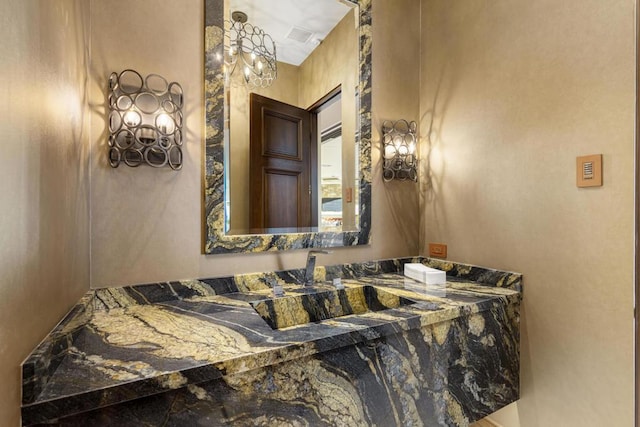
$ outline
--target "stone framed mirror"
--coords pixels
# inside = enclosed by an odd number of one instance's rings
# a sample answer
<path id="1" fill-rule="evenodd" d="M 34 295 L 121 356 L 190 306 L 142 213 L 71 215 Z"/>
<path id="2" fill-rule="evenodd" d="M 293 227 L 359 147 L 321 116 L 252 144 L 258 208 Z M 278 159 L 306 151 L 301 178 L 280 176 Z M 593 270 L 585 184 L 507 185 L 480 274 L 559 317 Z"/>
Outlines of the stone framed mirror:
<path id="1" fill-rule="evenodd" d="M 311 87 L 317 92 L 308 91 L 301 108 L 311 111 L 322 111 L 323 101 L 328 105 L 339 99 L 344 110 L 342 114 L 343 156 L 337 161 L 344 163 L 342 180 L 339 185 L 332 185 L 335 175 L 328 178 L 321 174 L 325 162 L 311 159 L 317 172 L 311 172 L 317 194 L 312 197 L 316 205 L 309 222 L 265 224 L 246 218 L 250 215 L 256 216 L 255 199 L 241 179 L 259 169 L 255 164 L 237 160 L 242 158 L 241 147 L 248 146 L 248 136 L 239 131 L 234 110 L 249 111 L 248 105 L 239 104 L 239 99 L 261 98 L 274 92 L 262 91 L 258 88 L 238 89 L 225 73 L 225 19 L 228 20 L 234 0 L 205 0 L 205 110 L 206 118 L 205 141 L 204 217 L 204 254 L 218 254 L 362 245 L 369 244 L 371 216 L 371 0 L 321 0 L 349 6 L 351 18 L 346 15 L 339 20 L 351 26 L 355 41 L 353 84 L 344 79 L 336 86 L 322 88 L 316 81 Z M 317 134 L 316 149 L 319 158 L 321 146 L 329 147 L 336 144 L 324 144 L 326 135 L 335 135 L 335 131 L 322 133 L 317 119 L 311 131 Z M 292 65 L 278 63 L 278 78 L 286 76 Z M 331 72 L 316 65 L 325 61 L 315 61 L 315 75 Z M 251 12 L 250 1 L 256 1 L 265 4 L 265 0 L 238 0 Z M 339 219 L 333 218 L 332 209 L 339 212 Z M 277 189 L 284 188 L 276 179 L 275 185 Z M 330 86 L 336 83 L 330 79 L 325 79 Z M 319 40 L 315 42 L 322 47 L 323 42 Z"/>

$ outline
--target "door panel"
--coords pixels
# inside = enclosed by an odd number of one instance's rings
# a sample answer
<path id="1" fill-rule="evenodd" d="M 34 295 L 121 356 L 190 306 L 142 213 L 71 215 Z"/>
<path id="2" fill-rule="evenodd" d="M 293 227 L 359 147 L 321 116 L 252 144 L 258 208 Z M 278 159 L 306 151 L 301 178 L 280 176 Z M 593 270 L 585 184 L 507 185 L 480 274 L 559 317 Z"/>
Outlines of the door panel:
<path id="1" fill-rule="evenodd" d="M 298 223 L 298 213 L 296 208 L 287 195 L 299 193 L 300 188 L 300 174 L 293 174 L 282 171 L 272 170 L 266 170 L 264 178 L 266 190 L 265 195 L 265 205 L 266 209 L 265 216 L 265 220 L 269 227 L 277 228 L 290 227 L 290 224 Z"/>
<path id="2" fill-rule="evenodd" d="M 268 156 L 289 158 L 303 162 L 302 137 L 299 133 L 304 126 L 301 126 L 300 120 L 305 118 L 285 116 L 281 114 L 277 114 L 269 109 L 263 109 L 264 119 L 264 127 L 263 132 L 265 136 L 263 143 L 263 154 Z"/>

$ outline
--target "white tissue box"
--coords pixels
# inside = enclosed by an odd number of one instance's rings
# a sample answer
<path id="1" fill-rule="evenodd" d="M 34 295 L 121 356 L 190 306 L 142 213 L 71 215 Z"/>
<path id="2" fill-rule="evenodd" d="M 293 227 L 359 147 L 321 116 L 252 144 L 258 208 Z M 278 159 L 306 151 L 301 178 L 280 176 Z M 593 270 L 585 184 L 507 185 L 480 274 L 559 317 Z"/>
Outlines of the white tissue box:
<path id="1" fill-rule="evenodd" d="M 444 298 L 447 296 L 447 289 L 445 284 L 435 284 L 417 283 L 416 281 L 409 278 L 404 278 L 404 288 L 410 291 L 426 295 L 435 297 Z"/>
<path id="2" fill-rule="evenodd" d="M 404 275 L 412 279 L 428 284 L 437 284 L 444 285 L 446 282 L 446 272 L 438 269 L 431 268 L 419 263 L 408 263 L 404 265 Z"/>

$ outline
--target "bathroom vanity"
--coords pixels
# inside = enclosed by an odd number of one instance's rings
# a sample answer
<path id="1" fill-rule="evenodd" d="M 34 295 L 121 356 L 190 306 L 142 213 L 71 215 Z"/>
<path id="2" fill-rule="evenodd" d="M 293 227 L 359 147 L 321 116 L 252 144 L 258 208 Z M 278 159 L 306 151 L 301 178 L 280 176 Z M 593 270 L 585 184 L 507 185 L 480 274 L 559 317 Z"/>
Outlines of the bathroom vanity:
<path id="1" fill-rule="evenodd" d="M 98 426 L 220 425 L 399 426 L 404 425 L 465 426 L 519 399 L 519 315 L 522 275 L 426 258 L 406 258 L 315 268 L 315 286 L 302 287 L 304 270 L 297 270 L 91 290 L 23 363 L 23 424 L 85 425 Z M 416 261 L 448 272 L 446 286 L 425 285 L 403 276 L 403 264 Z M 285 297 L 273 298 L 271 288 L 275 283 L 284 287 Z M 340 278 L 345 289 L 335 289 L 330 280 Z"/>

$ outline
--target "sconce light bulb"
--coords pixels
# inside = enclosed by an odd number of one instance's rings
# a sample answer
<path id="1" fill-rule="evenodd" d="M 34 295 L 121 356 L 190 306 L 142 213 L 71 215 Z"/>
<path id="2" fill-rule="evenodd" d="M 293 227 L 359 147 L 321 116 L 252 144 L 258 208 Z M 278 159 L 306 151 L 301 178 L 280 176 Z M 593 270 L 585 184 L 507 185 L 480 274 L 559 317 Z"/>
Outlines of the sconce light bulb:
<path id="1" fill-rule="evenodd" d="M 170 119 L 168 115 L 165 113 L 163 113 L 158 116 L 157 121 L 157 125 L 160 131 L 165 134 L 167 133 L 167 129 L 170 123 Z"/>
<path id="2" fill-rule="evenodd" d="M 251 72 L 248 66 L 245 66 L 244 70 L 245 80 L 249 83 L 250 73 Z"/>
<path id="3" fill-rule="evenodd" d="M 416 144 L 412 142 L 411 144 L 410 142 L 408 149 L 410 154 L 414 154 L 416 149 Z"/>
<path id="4" fill-rule="evenodd" d="M 236 52 L 235 53 L 235 49 L 234 46 L 230 46 L 229 51 L 230 56 L 234 56 Z"/>
<path id="5" fill-rule="evenodd" d="M 253 51 L 251 54 L 252 65 L 256 64 L 255 63 L 256 57 L 256 55 Z"/>
<path id="6" fill-rule="evenodd" d="M 396 150 L 393 145 L 386 145 L 384 151 L 384 157 L 387 159 L 392 159 L 396 154 Z"/>
<path id="7" fill-rule="evenodd" d="M 124 121 L 127 126 L 131 127 L 135 127 L 139 125 L 141 119 L 139 113 L 133 110 L 131 110 L 126 112 L 123 118 Z"/>
<path id="8" fill-rule="evenodd" d="M 409 150 L 407 146 L 405 145 L 401 145 L 398 150 L 398 153 L 401 155 L 405 156 L 407 155 Z"/>

